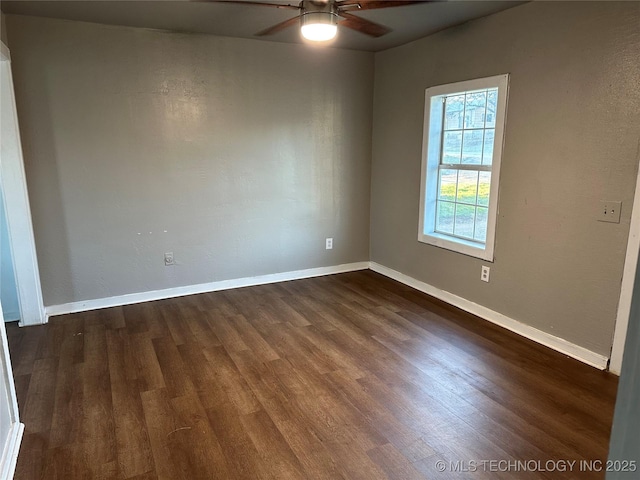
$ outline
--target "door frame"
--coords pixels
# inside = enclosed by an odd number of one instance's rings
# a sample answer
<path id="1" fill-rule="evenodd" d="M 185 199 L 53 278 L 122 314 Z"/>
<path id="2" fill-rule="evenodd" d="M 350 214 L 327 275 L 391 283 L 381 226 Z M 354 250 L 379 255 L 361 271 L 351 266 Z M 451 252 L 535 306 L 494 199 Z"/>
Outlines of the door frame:
<path id="1" fill-rule="evenodd" d="M 629 319 L 631 311 L 631 307 L 636 273 L 640 251 L 640 167 L 637 173 L 636 184 L 629 231 L 619 300 L 609 365 L 609 370 L 616 375 L 620 375 Z"/>
<path id="2" fill-rule="evenodd" d="M 1 410 L 3 415 L 8 414 L 9 428 L 6 438 L 0 438 L 0 478 L 5 479 L 13 478 L 17 462 L 19 450 L 24 432 L 25 426 L 20 420 L 16 393 L 5 325 L 3 321 L 0 324 L 0 371 L 1 380 L 4 384 L 6 397 L 0 399 Z M 0 304 L 0 319 L 2 316 L 2 308 Z"/>
<path id="3" fill-rule="evenodd" d="M 19 249 L 11 248 L 21 315 L 20 326 L 33 325 L 46 323 L 47 319 L 44 308 L 29 202 L 22 152 L 11 70 L 11 62 L 10 51 L 4 43 L 0 41 L 0 84 L 3 107 L 0 112 L 0 118 L 2 142 L 2 153 L 0 161 L 0 182 L 1 192 L 4 196 L 10 246 L 20 245 Z"/>

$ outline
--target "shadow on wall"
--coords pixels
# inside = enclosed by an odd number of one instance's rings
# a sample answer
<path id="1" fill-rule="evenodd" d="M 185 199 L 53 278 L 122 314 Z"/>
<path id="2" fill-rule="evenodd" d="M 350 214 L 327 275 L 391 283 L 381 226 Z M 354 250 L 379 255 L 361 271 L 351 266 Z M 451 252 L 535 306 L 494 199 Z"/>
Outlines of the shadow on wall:
<path id="1" fill-rule="evenodd" d="M 68 248 L 67 219 L 62 196 L 58 157 L 58 150 L 55 140 L 55 119 L 51 112 L 52 97 L 49 93 L 49 82 L 47 72 L 43 67 L 39 73 L 25 82 L 14 76 L 13 83 L 16 99 L 23 98 L 27 95 L 20 90 L 28 90 L 33 105 L 38 105 L 37 116 L 30 108 L 21 108 L 20 104 L 16 105 L 19 125 L 30 124 L 38 126 L 34 129 L 20 129 L 24 165 L 31 208 L 32 221 L 37 252 L 42 252 L 37 256 L 42 284 L 57 285 L 61 288 L 74 288 Z M 29 164 L 36 159 L 48 158 L 39 169 L 46 168 L 46 175 L 30 175 L 30 170 L 36 167 Z M 33 191 L 41 192 L 39 198 L 46 197 L 46 202 L 38 202 L 40 207 L 35 209 Z M 45 306 L 53 302 L 46 296 L 47 292 L 43 290 L 43 301 Z M 46 222 L 44 217 L 55 218 L 56 222 Z M 18 63 L 23 59 L 13 58 L 12 64 Z M 44 242 L 44 238 L 56 240 L 48 244 Z M 13 72 L 20 71 L 14 65 Z"/>

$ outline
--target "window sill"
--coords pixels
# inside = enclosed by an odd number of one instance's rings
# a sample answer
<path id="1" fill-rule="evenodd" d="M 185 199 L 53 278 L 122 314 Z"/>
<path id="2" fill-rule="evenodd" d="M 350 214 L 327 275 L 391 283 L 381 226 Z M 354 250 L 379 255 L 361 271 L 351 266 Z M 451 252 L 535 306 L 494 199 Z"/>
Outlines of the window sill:
<path id="1" fill-rule="evenodd" d="M 449 236 L 434 232 L 427 234 L 418 234 L 418 241 L 441 248 L 488 261 L 489 262 L 493 262 L 493 250 L 492 246 L 480 244 L 462 239 L 453 239 Z"/>

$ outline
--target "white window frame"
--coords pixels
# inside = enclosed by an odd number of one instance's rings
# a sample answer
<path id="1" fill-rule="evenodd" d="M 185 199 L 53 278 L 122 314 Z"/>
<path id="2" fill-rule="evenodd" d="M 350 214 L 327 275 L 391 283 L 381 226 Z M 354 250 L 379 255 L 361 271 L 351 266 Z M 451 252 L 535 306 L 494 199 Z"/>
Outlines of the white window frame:
<path id="1" fill-rule="evenodd" d="M 509 82 L 509 74 L 494 76 L 426 88 L 422 157 L 420 209 L 418 241 L 492 262 L 494 258 L 495 234 L 498 204 L 499 183 Z M 441 233 L 435 231 L 436 200 L 438 189 L 438 170 L 440 162 L 443 121 L 443 97 L 457 93 L 498 87 L 498 96 L 489 200 L 486 240 L 484 244 Z"/>

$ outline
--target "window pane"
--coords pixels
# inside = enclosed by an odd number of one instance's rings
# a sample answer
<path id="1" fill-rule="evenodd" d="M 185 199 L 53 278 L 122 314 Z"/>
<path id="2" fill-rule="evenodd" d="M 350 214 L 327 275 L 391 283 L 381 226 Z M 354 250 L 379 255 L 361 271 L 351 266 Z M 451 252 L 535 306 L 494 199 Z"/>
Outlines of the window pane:
<path id="1" fill-rule="evenodd" d="M 454 131 L 452 132 L 444 132 L 443 141 L 443 148 L 442 163 L 449 164 L 459 164 L 461 160 L 462 138 L 462 131 Z"/>
<path id="2" fill-rule="evenodd" d="M 463 95 L 446 96 L 445 107 L 445 121 L 444 130 L 462 129 L 463 125 L 463 117 L 465 96 Z"/>
<path id="3" fill-rule="evenodd" d="M 488 219 L 488 208 L 478 207 L 476 215 L 476 223 L 475 230 L 474 239 L 481 242 L 486 242 L 486 235 Z"/>
<path id="4" fill-rule="evenodd" d="M 458 176 L 458 184 L 456 201 L 459 202 L 475 205 L 476 201 L 478 178 L 478 171 L 470 171 L 460 170 Z"/>
<path id="5" fill-rule="evenodd" d="M 485 121 L 485 111 L 487 96 L 487 91 L 482 91 L 478 92 L 470 92 L 466 94 L 465 99 L 466 99 L 465 108 L 464 129 L 483 128 Z"/>
<path id="6" fill-rule="evenodd" d="M 496 123 L 497 103 L 498 89 L 489 89 L 487 97 L 487 109 L 485 127 L 488 128 L 494 128 Z"/>
<path id="7" fill-rule="evenodd" d="M 456 195 L 456 187 L 458 179 L 458 171 L 449 169 L 441 169 L 439 173 L 439 186 L 438 199 L 442 200 L 455 201 Z"/>
<path id="8" fill-rule="evenodd" d="M 507 97 L 508 74 L 489 77 L 427 88 L 425 98 L 425 113 L 422 168 L 420 215 L 419 223 L 423 225 L 423 231 L 418 233 L 418 241 L 479 258 L 492 259 L 496 224 L 498 184 Z"/>
<path id="9" fill-rule="evenodd" d="M 436 231 L 443 233 L 453 234 L 453 228 L 455 207 L 455 203 L 437 201 L 436 226 Z"/>
<path id="10" fill-rule="evenodd" d="M 466 205 L 456 204 L 455 222 L 454 229 L 454 234 L 462 237 L 473 238 L 475 215 L 475 207 Z"/>
<path id="11" fill-rule="evenodd" d="M 462 164 L 481 164 L 482 157 L 483 135 L 483 130 L 465 130 L 463 136 L 462 159 Z"/>
<path id="12" fill-rule="evenodd" d="M 491 179 L 491 172 L 479 172 L 478 195 L 477 205 L 488 206 L 489 204 L 490 187 Z"/>
<path id="13" fill-rule="evenodd" d="M 495 135 L 494 129 L 486 129 L 485 132 L 483 152 L 483 158 L 482 163 L 485 165 L 491 165 L 493 158 L 493 150 Z"/>

